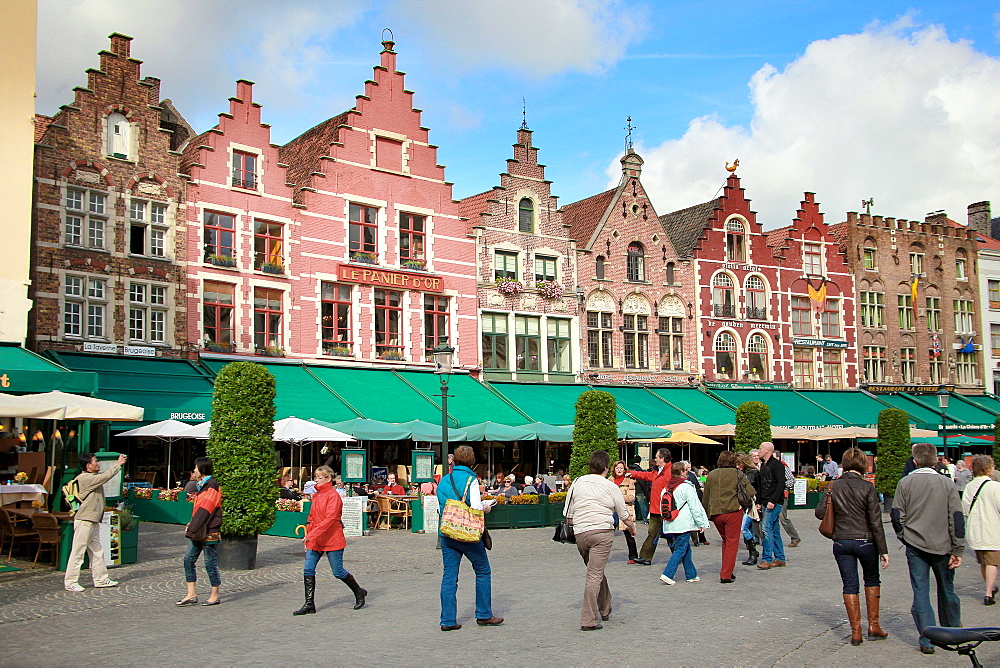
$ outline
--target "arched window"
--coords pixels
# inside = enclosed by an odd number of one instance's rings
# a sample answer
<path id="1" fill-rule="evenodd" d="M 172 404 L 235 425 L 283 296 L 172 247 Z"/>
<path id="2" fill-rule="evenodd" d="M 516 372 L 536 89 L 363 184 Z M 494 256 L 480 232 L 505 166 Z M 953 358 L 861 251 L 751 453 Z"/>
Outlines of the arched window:
<path id="1" fill-rule="evenodd" d="M 529 198 L 522 198 L 519 203 L 519 209 L 518 228 L 520 232 L 530 233 L 534 231 L 534 202 Z"/>
<path id="2" fill-rule="evenodd" d="M 747 347 L 748 355 L 749 368 L 748 372 L 752 380 L 767 380 L 769 377 L 768 370 L 769 366 L 768 359 L 768 347 L 766 339 L 762 334 L 757 333 L 750 336 Z"/>
<path id="3" fill-rule="evenodd" d="M 122 113 L 114 112 L 107 117 L 107 154 L 114 157 L 124 159 L 128 159 L 129 155 L 130 141 L 130 126 L 126 117 Z"/>
<path id="4" fill-rule="evenodd" d="M 717 337 L 715 342 L 716 360 L 716 367 L 717 377 L 724 378 L 734 379 L 737 377 L 735 368 L 736 364 L 736 341 L 734 336 L 729 332 L 721 332 Z"/>
<path id="5" fill-rule="evenodd" d="M 874 271 L 878 269 L 877 254 L 878 249 L 876 240 L 872 237 L 865 237 L 862 253 L 862 258 L 864 269 Z"/>
<path id="6" fill-rule="evenodd" d="M 749 276 L 746 281 L 746 316 L 748 319 L 767 320 L 767 303 L 766 288 L 764 282 L 760 276 Z"/>
<path id="7" fill-rule="evenodd" d="M 675 284 L 675 262 L 668 262 L 666 266 L 666 282 L 669 286 Z"/>
<path id="8" fill-rule="evenodd" d="M 716 276 L 713 280 L 713 313 L 715 317 L 720 317 L 735 318 L 735 294 L 734 283 L 731 277 L 727 274 L 722 273 Z"/>
<path id="9" fill-rule="evenodd" d="M 604 255 L 598 255 L 596 259 L 595 273 L 596 279 L 605 279 L 605 267 L 606 261 Z"/>
<path id="10" fill-rule="evenodd" d="M 745 245 L 745 229 L 741 221 L 733 218 L 726 223 L 726 252 L 727 261 L 734 262 L 746 262 Z"/>
<path id="11" fill-rule="evenodd" d="M 959 280 L 968 280 L 967 256 L 964 249 L 959 248 L 956 253 L 955 268 L 955 278 Z"/>
<path id="12" fill-rule="evenodd" d="M 631 242 L 627 249 L 627 280 L 637 282 L 645 280 L 644 261 L 644 249 L 642 244 L 638 242 Z"/>

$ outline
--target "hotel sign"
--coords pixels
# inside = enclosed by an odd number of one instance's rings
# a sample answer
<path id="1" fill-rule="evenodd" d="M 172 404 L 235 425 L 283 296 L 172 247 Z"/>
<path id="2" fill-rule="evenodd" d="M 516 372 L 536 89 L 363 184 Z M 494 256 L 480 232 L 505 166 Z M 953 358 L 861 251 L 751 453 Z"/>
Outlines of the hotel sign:
<path id="1" fill-rule="evenodd" d="M 765 389 L 770 390 L 791 389 L 791 383 L 774 383 L 732 382 L 706 382 L 705 385 L 708 389 L 725 390 L 735 390 L 750 389 L 754 390 Z"/>
<path id="2" fill-rule="evenodd" d="M 338 279 L 347 282 L 367 284 L 390 288 L 440 293 L 444 291 L 443 281 L 440 277 L 417 273 L 413 273 L 374 268 L 367 268 L 342 264 L 337 266 Z"/>
<path id="3" fill-rule="evenodd" d="M 849 347 L 847 341 L 826 340 L 810 338 L 793 338 L 792 343 L 794 346 L 817 347 L 841 349 L 845 349 Z"/>
<path id="4" fill-rule="evenodd" d="M 705 321 L 707 326 L 713 326 L 728 327 L 736 329 L 740 328 L 751 327 L 757 329 L 778 330 L 778 324 L 771 322 L 738 320 L 721 320 L 709 319 Z"/>

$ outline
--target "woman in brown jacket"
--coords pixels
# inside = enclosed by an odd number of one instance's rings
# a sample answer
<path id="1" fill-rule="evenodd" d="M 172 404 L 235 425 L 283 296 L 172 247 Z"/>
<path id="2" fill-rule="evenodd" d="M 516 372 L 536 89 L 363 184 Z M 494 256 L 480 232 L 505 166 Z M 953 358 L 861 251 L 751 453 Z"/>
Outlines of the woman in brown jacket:
<path id="1" fill-rule="evenodd" d="M 611 473 L 608 477 L 619 487 L 623 495 L 630 517 L 636 518 L 634 503 L 635 501 L 635 480 L 624 475 L 629 468 L 623 460 L 617 460 L 612 467 Z M 628 564 L 635 564 L 638 557 L 638 553 L 634 533 L 625 528 L 623 529 L 628 549 Z"/>
<path id="2" fill-rule="evenodd" d="M 725 584 L 735 582 L 734 570 L 739 547 L 744 510 L 738 500 L 738 487 L 743 486 L 749 497 L 753 497 L 757 492 L 748 481 L 747 476 L 737 468 L 737 454 L 732 451 L 723 451 L 717 459 L 717 468 L 708 474 L 705 481 L 703 496 L 703 505 L 709 518 L 715 525 L 722 539 L 722 565 L 720 571 L 720 582 Z"/>

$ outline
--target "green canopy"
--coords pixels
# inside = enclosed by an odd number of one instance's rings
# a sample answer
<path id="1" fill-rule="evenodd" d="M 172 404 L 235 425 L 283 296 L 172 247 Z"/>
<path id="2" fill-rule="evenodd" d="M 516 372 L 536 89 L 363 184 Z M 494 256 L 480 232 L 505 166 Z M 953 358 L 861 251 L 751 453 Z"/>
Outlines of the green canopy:
<path id="1" fill-rule="evenodd" d="M 410 438 L 411 431 L 397 424 L 375 420 L 360 418 L 333 423 L 310 417 L 310 420 L 324 426 L 350 434 L 360 440 L 402 440 Z"/>
<path id="2" fill-rule="evenodd" d="M 527 440 L 533 440 L 537 437 L 532 432 L 526 429 L 518 427 L 513 427 L 488 421 L 464 427 L 463 428 L 468 440 L 479 441 L 483 440 L 492 441 L 501 441 L 505 442 Z"/>
<path id="3" fill-rule="evenodd" d="M 410 432 L 410 438 L 415 441 L 433 442 L 437 443 L 442 441 L 442 428 L 440 424 L 435 424 L 418 420 L 413 420 L 406 422 L 395 425 Z M 460 442 L 468 440 L 464 428 L 449 427 L 448 434 L 449 442 Z"/>
<path id="4" fill-rule="evenodd" d="M 658 438 L 667 438 L 672 435 L 672 431 L 668 429 L 664 429 L 659 427 L 641 424 L 623 420 L 617 423 L 618 431 L 618 438 L 624 439 L 636 440 Z"/>
<path id="5" fill-rule="evenodd" d="M 516 427 L 531 432 L 533 438 L 541 441 L 560 442 L 573 442 L 573 426 L 561 426 L 551 425 L 544 423 L 535 422 Z"/>

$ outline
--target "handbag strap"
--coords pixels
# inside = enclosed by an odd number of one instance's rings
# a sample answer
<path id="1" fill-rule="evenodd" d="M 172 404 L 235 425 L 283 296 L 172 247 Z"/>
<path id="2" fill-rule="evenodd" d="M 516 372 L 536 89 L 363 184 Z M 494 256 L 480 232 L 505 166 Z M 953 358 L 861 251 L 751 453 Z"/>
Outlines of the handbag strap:
<path id="1" fill-rule="evenodd" d="M 571 521 L 573 513 L 572 501 L 572 497 L 573 489 L 571 483 L 570 490 L 567 495 L 565 506 L 568 512 L 566 516 L 567 520 Z"/>
<path id="2" fill-rule="evenodd" d="M 458 499 L 467 505 L 469 505 L 465 499 L 468 494 L 469 489 L 472 481 L 472 477 L 468 477 L 466 485 L 462 496 Z M 457 488 L 454 482 L 454 471 L 449 473 L 449 479 L 453 488 L 455 495 L 458 496 Z"/>
<path id="3" fill-rule="evenodd" d="M 970 505 L 969 514 L 971 515 L 972 510 L 983 488 L 992 480 L 986 479 L 980 486 L 974 496 Z"/>

